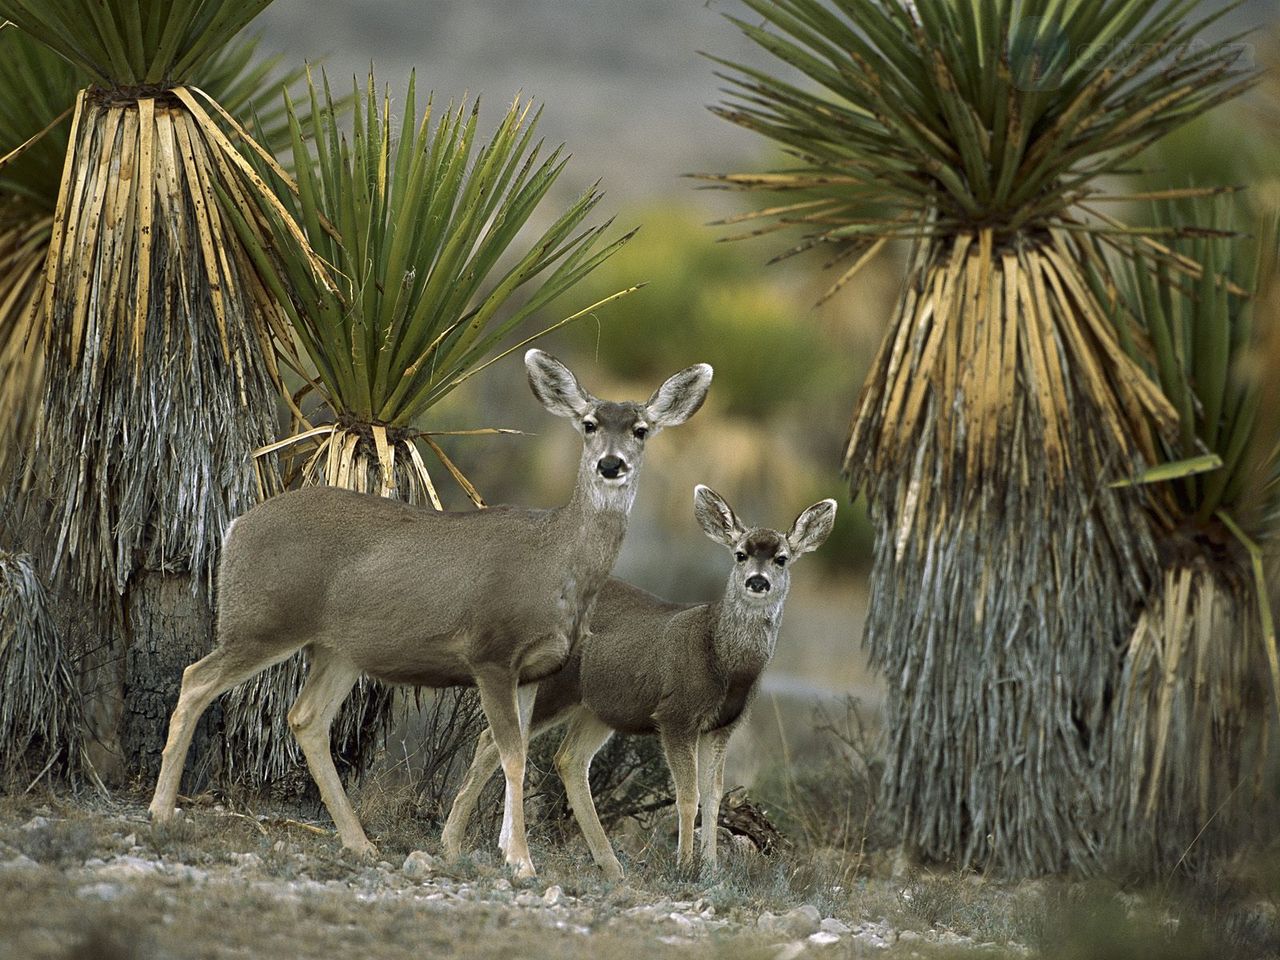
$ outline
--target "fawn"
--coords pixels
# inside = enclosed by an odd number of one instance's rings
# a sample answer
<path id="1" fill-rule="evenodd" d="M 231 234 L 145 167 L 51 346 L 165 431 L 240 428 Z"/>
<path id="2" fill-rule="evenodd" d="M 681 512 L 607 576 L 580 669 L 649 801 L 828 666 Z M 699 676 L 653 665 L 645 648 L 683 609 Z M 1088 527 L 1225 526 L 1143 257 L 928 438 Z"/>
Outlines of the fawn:
<path id="1" fill-rule="evenodd" d="M 658 733 L 674 783 L 679 821 L 678 864 L 686 868 L 693 862 L 695 817 L 701 796 L 703 866 L 710 871 L 716 864 L 716 834 L 727 745 L 772 657 L 790 580 L 791 563 L 824 543 L 834 525 L 836 502 L 828 498 L 802 511 L 789 532 L 743 526 L 728 503 L 710 488 L 699 485 L 694 494 L 695 516 L 708 537 L 732 551 L 735 562 L 721 599 L 697 605 L 670 603 L 621 581 L 610 578 L 597 601 L 590 630 L 560 670 L 540 681 L 533 707 L 531 737 L 567 722 L 568 728 L 554 761 L 595 862 L 612 878 L 621 878 L 622 868 L 599 821 L 590 792 L 588 774 L 592 758 L 613 733 Z M 455 857 L 478 796 L 500 760 L 494 730 L 483 731 L 472 763 L 450 813 L 442 838 L 446 853 Z"/>

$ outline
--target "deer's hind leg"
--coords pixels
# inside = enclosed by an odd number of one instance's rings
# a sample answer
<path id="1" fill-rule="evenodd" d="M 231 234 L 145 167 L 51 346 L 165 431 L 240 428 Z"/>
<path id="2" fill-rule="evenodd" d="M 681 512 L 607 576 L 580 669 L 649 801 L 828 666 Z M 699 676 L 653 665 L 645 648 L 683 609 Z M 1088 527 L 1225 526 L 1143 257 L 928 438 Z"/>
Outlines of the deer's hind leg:
<path id="1" fill-rule="evenodd" d="M 186 757 L 199 719 L 217 696 L 292 653 L 289 648 L 270 661 L 247 660 L 234 648 L 220 645 L 206 656 L 185 668 L 178 701 L 171 718 L 157 783 L 149 809 L 150 817 L 157 822 L 165 822 L 172 817 Z"/>
<path id="2" fill-rule="evenodd" d="M 466 773 L 451 809 L 442 833 L 441 842 L 447 857 L 457 858 L 460 854 L 467 827 L 480 797 L 491 776 L 501 767 L 501 758 L 491 731 L 487 726 L 479 735 L 472 763 Z M 547 731 L 561 724 L 565 718 L 562 714 L 533 725 L 529 731 L 528 742 L 536 739 Z M 504 817 L 510 815 L 504 804 Z"/>
<path id="3" fill-rule="evenodd" d="M 340 706 L 361 674 L 359 668 L 335 652 L 325 647 L 313 646 L 309 673 L 303 688 L 288 713 L 288 722 L 306 758 L 310 772 L 320 790 L 322 799 L 332 818 L 344 846 L 363 855 L 373 855 L 377 851 L 368 840 L 341 783 L 332 759 L 330 743 L 330 728 Z"/>
<path id="4" fill-rule="evenodd" d="M 564 738 L 555 756 L 557 770 L 565 786 L 567 797 L 596 863 L 610 879 L 617 880 L 623 876 L 622 868 L 599 820 L 590 789 L 589 770 L 592 759 L 614 733 L 611 728 L 585 710 L 580 709 L 573 713 Z"/>

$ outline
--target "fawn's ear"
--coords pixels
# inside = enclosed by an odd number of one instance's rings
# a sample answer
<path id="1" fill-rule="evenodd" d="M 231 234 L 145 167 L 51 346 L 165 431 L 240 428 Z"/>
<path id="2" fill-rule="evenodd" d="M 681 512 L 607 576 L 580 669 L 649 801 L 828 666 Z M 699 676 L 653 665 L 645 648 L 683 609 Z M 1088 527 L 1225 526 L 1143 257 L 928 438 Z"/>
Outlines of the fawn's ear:
<path id="1" fill-rule="evenodd" d="M 746 532 L 728 503 L 712 489 L 703 485 L 696 485 L 694 493 L 694 510 L 696 519 L 709 538 L 731 549 L 738 543 Z"/>
<path id="2" fill-rule="evenodd" d="M 525 356 L 525 363 L 532 392 L 548 411 L 557 416 L 573 419 L 583 416 L 596 401 L 580 384 L 572 372 L 561 362 L 549 354 L 537 349 L 530 349 Z"/>
<path id="3" fill-rule="evenodd" d="M 838 503 L 833 499 L 826 499 L 809 507 L 798 516 L 787 538 L 794 557 L 816 550 L 827 539 L 833 528 Z"/>
<path id="4" fill-rule="evenodd" d="M 712 380 L 713 370 L 709 364 L 696 364 L 676 373 L 663 383 L 646 404 L 646 415 L 653 426 L 659 428 L 679 425 L 688 420 L 702 405 Z"/>

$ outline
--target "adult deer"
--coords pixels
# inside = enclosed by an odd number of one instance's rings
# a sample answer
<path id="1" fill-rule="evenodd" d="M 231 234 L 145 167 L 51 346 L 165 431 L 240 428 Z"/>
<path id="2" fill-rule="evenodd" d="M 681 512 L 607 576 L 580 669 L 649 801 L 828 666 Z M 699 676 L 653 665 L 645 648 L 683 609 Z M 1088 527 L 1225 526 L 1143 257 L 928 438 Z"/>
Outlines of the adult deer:
<path id="1" fill-rule="evenodd" d="M 703 867 L 711 871 L 717 861 L 716 834 L 727 745 L 773 655 L 794 559 L 821 546 L 834 525 L 836 501 L 823 500 L 800 513 L 789 532 L 743 526 L 726 500 L 704 485 L 695 488 L 695 516 L 707 535 L 732 551 L 735 561 L 721 600 L 695 605 L 670 603 L 614 578 L 600 592 L 589 635 L 574 649 L 564 666 L 539 684 L 532 714 L 531 737 L 568 722 L 568 728 L 555 760 L 573 810 L 595 860 L 609 877 L 620 878 L 623 870 L 598 819 L 587 777 L 592 759 L 613 733 L 659 733 L 674 783 L 679 821 L 678 864 L 687 868 L 693 861 L 695 816 L 701 800 Z M 477 798 L 500 760 L 493 728 L 482 732 L 475 755 L 442 834 L 446 853 L 456 856 Z"/>
<path id="2" fill-rule="evenodd" d="M 531 390 L 550 413 L 572 420 L 584 438 L 575 490 L 569 504 L 551 511 L 500 506 L 473 512 L 439 512 L 375 496 L 319 486 L 285 494 L 252 508 L 228 528 L 219 573 L 218 648 L 185 670 L 150 811 L 154 821 L 170 819 L 194 725 L 215 696 L 310 644 L 310 675 L 287 717 L 345 847 L 363 853 L 374 853 L 339 779 L 330 752 L 329 729 L 339 706 L 361 673 L 387 682 L 438 687 L 476 685 L 506 779 L 509 837 L 504 847 L 507 862 L 521 878 L 535 874 L 525 838 L 522 791 L 532 696 L 536 682 L 559 668 L 586 632 L 588 618 L 621 546 L 647 440 L 663 428 L 682 424 L 700 408 L 712 379 L 712 367 L 697 364 L 670 377 L 646 403 L 601 401 L 586 391 L 562 363 L 540 350 L 530 350 L 525 358 Z"/>

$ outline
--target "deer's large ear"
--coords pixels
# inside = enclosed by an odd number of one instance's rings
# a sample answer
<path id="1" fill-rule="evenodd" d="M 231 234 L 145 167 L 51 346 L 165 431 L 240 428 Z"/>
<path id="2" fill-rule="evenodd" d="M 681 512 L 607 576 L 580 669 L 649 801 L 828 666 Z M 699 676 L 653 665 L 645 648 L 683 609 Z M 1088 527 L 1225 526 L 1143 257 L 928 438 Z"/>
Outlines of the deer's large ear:
<path id="1" fill-rule="evenodd" d="M 714 541 L 732 549 L 746 532 L 728 503 L 712 489 L 703 485 L 696 485 L 694 493 L 694 507 L 695 517 L 707 536 Z"/>
<path id="2" fill-rule="evenodd" d="M 787 538 L 794 557 L 816 550 L 827 539 L 833 528 L 838 503 L 833 499 L 826 499 L 809 507 L 798 516 Z"/>
<path id="3" fill-rule="evenodd" d="M 646 414 L 652 426 L 660 428 L 682 424 L 692 416 L 703 404 L 713 376 L 712 366 L 706 364 L 695 364 L 673 375 L 652 395 L 646 405 Z"/>
<path id="4" fill-rule="evenodd" d="M 537 349 L 530 349 L 525 356 L 525 363 L 532 392 L 550 413 L 558 416 L 573 419 L 583 416 L 595 400 L 579 383 L 575 376 L 564 364 L 549 354 Z"/>

